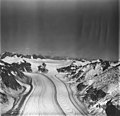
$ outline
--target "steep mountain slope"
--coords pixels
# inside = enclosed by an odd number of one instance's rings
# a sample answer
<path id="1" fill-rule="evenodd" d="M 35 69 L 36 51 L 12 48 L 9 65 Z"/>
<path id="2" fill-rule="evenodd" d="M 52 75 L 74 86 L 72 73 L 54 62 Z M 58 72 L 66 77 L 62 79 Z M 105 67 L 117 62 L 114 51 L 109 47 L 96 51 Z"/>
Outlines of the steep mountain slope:
<path id="1" fill-rule="evenodd" d="M 120 63 L 115 63 L 107 61 L 99 60 L 95 60 L 93 61 L 75 61 L 70 65 L 66 67 L 62 67 L 57 69 L 58 72 L 61 73 L 65 73 L 66 75 L 66 80 L 64 80 L 66 83 L 70 85 L 72 90 L 73 90 L 74 96 L 75 96 L 87 106 L 89 111 L 91 114 L 99 116 L 102 112 L 103 115 L 106 115 L 104 106 L 108 107 L 107 106 L 106 103 L 110 101 L 109 100 L 115 105 L 116 111 L 120 106 L 119 102 L 120 96 L 120 86 L 119 88 L 120 82 L 120 72 L 119 74 Z"/>
<path id="2" fill-rule="evenodd" d="M 31 79 L 26 76 L 14 66 L 5 62 L 1 60 L 0 61 L 0 97 L 1 95 L 0 100 L 0 104 L 2 105 L 1 112 L 3 113 L 11 109 L 12 107 L 13 109 L 13 105 L 17 103 L 15 102 L 19 101 L 17 100 L 21 98 L 20 96 L 24 93 L 24 95 L 26 91 L 28 86 L 30 85 L 31 81 Z"/>

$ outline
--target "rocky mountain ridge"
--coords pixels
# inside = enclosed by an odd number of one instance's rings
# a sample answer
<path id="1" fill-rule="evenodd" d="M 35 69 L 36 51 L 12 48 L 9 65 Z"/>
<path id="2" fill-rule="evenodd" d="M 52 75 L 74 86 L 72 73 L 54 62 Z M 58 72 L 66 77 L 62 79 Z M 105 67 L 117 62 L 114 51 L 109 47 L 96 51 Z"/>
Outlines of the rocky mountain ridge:
<path id="1" fill-rule="evenodd" d="M 14 104 L 16 104 L 18 100 L 18 98 L 19 100 L 24 92 L 24 95 L 26 91 L 28 86 L 30 86 L 31 80 L 31 79 L 24 75 L 18 68 L 13 65 L 8 63 L 1 60 L 0 61 L 0 103 L 1 103 L 3 107 L 2 106 L 1 110 L 3 113 L 12 108 L 13 108 Z"/>
<path id="2" fill-rule="evenodd" d="M 100 60 L 90 61 L 86 63 L 81 62 L 77 63 L 77 61 L 72 62 L 70 66 L 58 68 L 57 71 L 60 73 L 64 73 L 66 74 L 65 78 L 65 82 L 69 84 L 70 84 L 72 91 L 73 89 L 74 96 L 75 96 L 81 101 L 85 103 L 88 108 L 90 113 L 94 115 L 100 115 L 101 111 L 103 112 L 103 115 L 105 115 L 105 111 L 104 106 L 107 107 L 106 103 L 107 104 L 111 99 L 111 104 L 115 104 L 116 111 L 118 111 L 119 113 L 120 107 L 120 103 L 119 105 L 120 97 L 120 86 L 119 88 L 120 82 L 120 75 L 119 71 L 120 67 L 120 62 L 115 63 L 107 61 L 102 61 L 104 60 L 98 59 Z M 114 115 L 117 116 L 117 115 L 118 114 Z"/>

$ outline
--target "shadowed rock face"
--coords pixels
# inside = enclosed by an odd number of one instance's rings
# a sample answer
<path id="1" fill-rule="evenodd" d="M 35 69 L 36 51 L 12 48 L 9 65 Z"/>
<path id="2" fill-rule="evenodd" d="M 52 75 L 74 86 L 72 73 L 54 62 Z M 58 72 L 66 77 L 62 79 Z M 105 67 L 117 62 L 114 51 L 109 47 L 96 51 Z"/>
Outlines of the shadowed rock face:
<path id="1" fill-rule="evenodd" d="M 106 93 L 101 90 L 94 89 L 92 86 L 88 91 L 87 89 L 87 94 L 85 95 L 85 99 L 88 99 L 89 96 L 91 100 L 92 99 L 94 101 L 98 101 L 100 99 L 105 97 Z"/>
<path id="2" fill-rule="evenodd" d="M 106 105 L 106 109 L 105 109 L 107 116 L 119 116 L 120 114 L 120 110 L 119 110 L 113 105 L 111 101 L 108 101 Z"/>
<path id="3" fill-rule="evenodd" d="M 1 72 L 1 76 L 3 83 L 7 86 L 5 87 L 9 87 L 15 90 L 17 90 L 18 87 L 20 90 L 21 87 L 19 83 L 15 80 L 15 76 L 6 70 L 3 70 L 2 74 Z"/>
<path id="4" fill-rule="evenodd" d="M 82 83 L 81 83 L 77 85 L 77 90 L 79 91 L 81 91 L 87 86 Z"/>
<path id="5" fill-rule="evenodd" d="M 7 96 L 6 94 L 0 92 L 0 96 L 1 100 L 0 98 L 0 103 L 2 103 L 2 104 L 7 102 L 8 101 Z"/>
<path id="6" fill-rule="evenodd" d="M 24 61 L 19 64 L 20 63 L 12 63 L 12 66 L 17 68 L 18 69 L 22 71 L 32 72 L 31 65 L 31 64 L 27 62 L 24 60 L 22 60 Z"/>
<path id="7" fill-rule="evenodd" d="M 78 67 L 74 65 L 73 64 L 72 62 L 70 66 L 62 67 L 57 69 L 58 72 L 65 72 L 74 73 L 72 74 L 76 73 L 74 72 Z"/>
<path id="8" fill-rule="evenodd" d="M 110 65 L 109 61 L 102 61 L 101 64 L 103 68 L 103 71 L 107 69 L 107 68 L 111 66 Z"/>
<path id="9" fill-rule="evenodd" d="M 16 68 L 9 64 L 5 62 L 1 61 L 0 62 L 1 63 L 3 64 L 1 65 L 0 66 L 0 71 L 1 69 L 0 74 L 3 84 L 5 84 L 6 87 L 10 87 L 10 88 L 15 90 L 20 89 L 21 89 L 21 88 L 20 84 L 16 81 L 16 76 L 19 76 L 20 79 L 22 76 L 21 74 L 20 76 L 20 73 L 23 74 L 17 70 Z M 17 73 L 19 72 L 19 74 Z"/>
<path id="10" fill-rule="evenodd" d="M 42 65 L 39 65 L 38 67 L 38 71 L 46 73 L 48 72 L 48 69 L 46 69 L 46 65 L 43 61 Z"/>
<path id="11" fill-rule="evenodd" d="M 3 59 L 8 56 L 12 57 L 13 55 L 13 54 L 9 52 L 6 52 L 1 55 L 1 59 Z"/>
<path id="12" fill-rule="evenodd" d="M 21 89 L 21 85 L 15 80 L 18 80 L 27 84 L 29 84 L 31 80 L 31 79 L 24 75 L 19 69 L 19 68 L 21 65 L 20 66 L 17 64 L 10 64 L 5 62 L 1 60 L 0 61 L 0 76 L 2 80 L 3 84 L 5 84 L 6 87 L 10 87 L 10 88 L 15 90 L 20 89 Z M 28 72 L 31 71 L 30 64 L 28 63 L 23 63 L 21 68 L 25 68 Z"/>

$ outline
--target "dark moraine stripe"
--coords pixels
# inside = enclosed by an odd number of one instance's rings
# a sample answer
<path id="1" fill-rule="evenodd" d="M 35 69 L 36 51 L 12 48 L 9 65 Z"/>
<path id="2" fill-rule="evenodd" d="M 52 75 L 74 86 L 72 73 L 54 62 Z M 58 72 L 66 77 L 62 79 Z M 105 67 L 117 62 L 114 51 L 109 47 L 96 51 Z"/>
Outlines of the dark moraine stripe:
<path id="1" fill-rule="evenodd" d="M 68 95 L 71 102 L 75 107 L 83 116 L 89 116 L 86 114 L 86 112 L 83 111 L 82 113 L 81 110 L 78 107 L 80 106 L 76 101 L 74 97 L 73 94 L 71 94 L 69 93 L 69 90 L 72 91 L 70 87 L 68 88 L 68 86 L 62 81 L 59 78 L 57 78 L 57 76 L 55 76 L 56 78 L 64 84 L 68 92 Z M 77 107 L 77 106 L 79 106 Z M 73 98 L 73 99 L 72 98 Z M 75 103 L 74 102 L 75 102 Z M 82 102 L 81 102 L 82 103 Z M 82 104 L 83 105 L 83 104 Z M 78 115 L 79 115 L 79 114 Z"/>
<path id="2" fill-rule="evenodd" d="M 55 92 L 54 96 L 56 97 L 54 97 L 57 104 L 61 110 L 64 115 L 65 116 L 67 115 L 65 113 L 59 104 L 57 98 L 57 91 L 56 87 L 54 83 L 47 75 L 43 74 L 40 74 L 46 77 L 53 85 L 55 89 Z"/>

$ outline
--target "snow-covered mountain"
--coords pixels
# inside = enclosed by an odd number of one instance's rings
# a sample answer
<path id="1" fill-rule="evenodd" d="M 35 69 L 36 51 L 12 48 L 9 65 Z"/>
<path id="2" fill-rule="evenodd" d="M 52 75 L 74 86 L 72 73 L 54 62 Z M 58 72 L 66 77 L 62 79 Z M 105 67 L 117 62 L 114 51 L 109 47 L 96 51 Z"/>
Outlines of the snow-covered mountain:
<path id="1" fill-rule="evenodd" d="M 112 104 L 116 105 L 115 106 L 117 112 L 118 111 L 120 110 L 120 106 L 119 102 L 120 98 L 120 86 L 119 88 L 120 82 L 120 75 L 119 71 L 120 67 L 120 63 L 118 62 L 115 63 L 107 61 L 104 61 L 100 59 L 99 60 L 89 61 L 74 61 L 68 66 L 59 68 L 56 70 L 60 73 L 64 73 L 66 74 L 65 78 L 65 82 L 70 84 L 72 91 L 73 89 L 74 96 L 75 96 L 81 101 L 83 101 L 86 106 L 87 106 L 90 113 L 95 115 L 97 116 L 101 114 L 102 111 L 103 115 L 105 113 L 104 110 L 107 106 L 106 104 L 110 102 L 111 99 L 111 107 L 113 106 Z M 117 110 L 118 107 L 119 110 Z M 116 116 L 118 114 L 114 115 Z M 107 108 L 106 109 L 107 111 Z"/>
<path id="2" fill-rule="evenodd" d="M 41 55 L 25 55 L 14 53 L 6 52 L 1 55 L 0 66 L 0 81 L 1 85 L 0 92 L 0 103 L 4 104 L 8 103 L 12 101 L 14 105 L 14 99 L 15 99 L 19 96 L 26 90 L 30 87 L 31 79 L 24 74 L 24 72 L 34 73 L 32 72 L 41 73 L 46 73 L 54 75 L 70 87 L 74 97 L 77 98 L 78 102 L 83 102 L 87 108 L 90 114 L 97 116 L 100 116 L 100 114 L 104 116 L 109 116 L 108 114 L 110 113 L 111 107 L 116 112 L 117 112 L 115 116 L 116 116 L 120 109 L 120 86 L 119 88 L 120 82 L 120 64 L 119 60 L 118 62 L 105 61 L 101 59 L 93 60 L 89 60 L 81 59 L 77 60 L 73 59 L 63 59 L 58 58 L 58 59 L 51 57 L 45 57 Z M 6 110 L 7 112 L 6 107 L 2 109 L 4 113 Z M 7 107 L 9 110 L 8 106 L 10 106 L 9 104 Z"/>
<path id="3" fill-rule="evenodd" d="M 5 52 L 1 55 L 1 59 L 4 59 L 6 57 L 15 57 L 22 58 L 35 59 L 40 58 L 41 59 L 45 59 L 45 57 L 39 54 L 39 55 L 34 54 L 32 55 L 25 55 L 11 52 Z"/>

